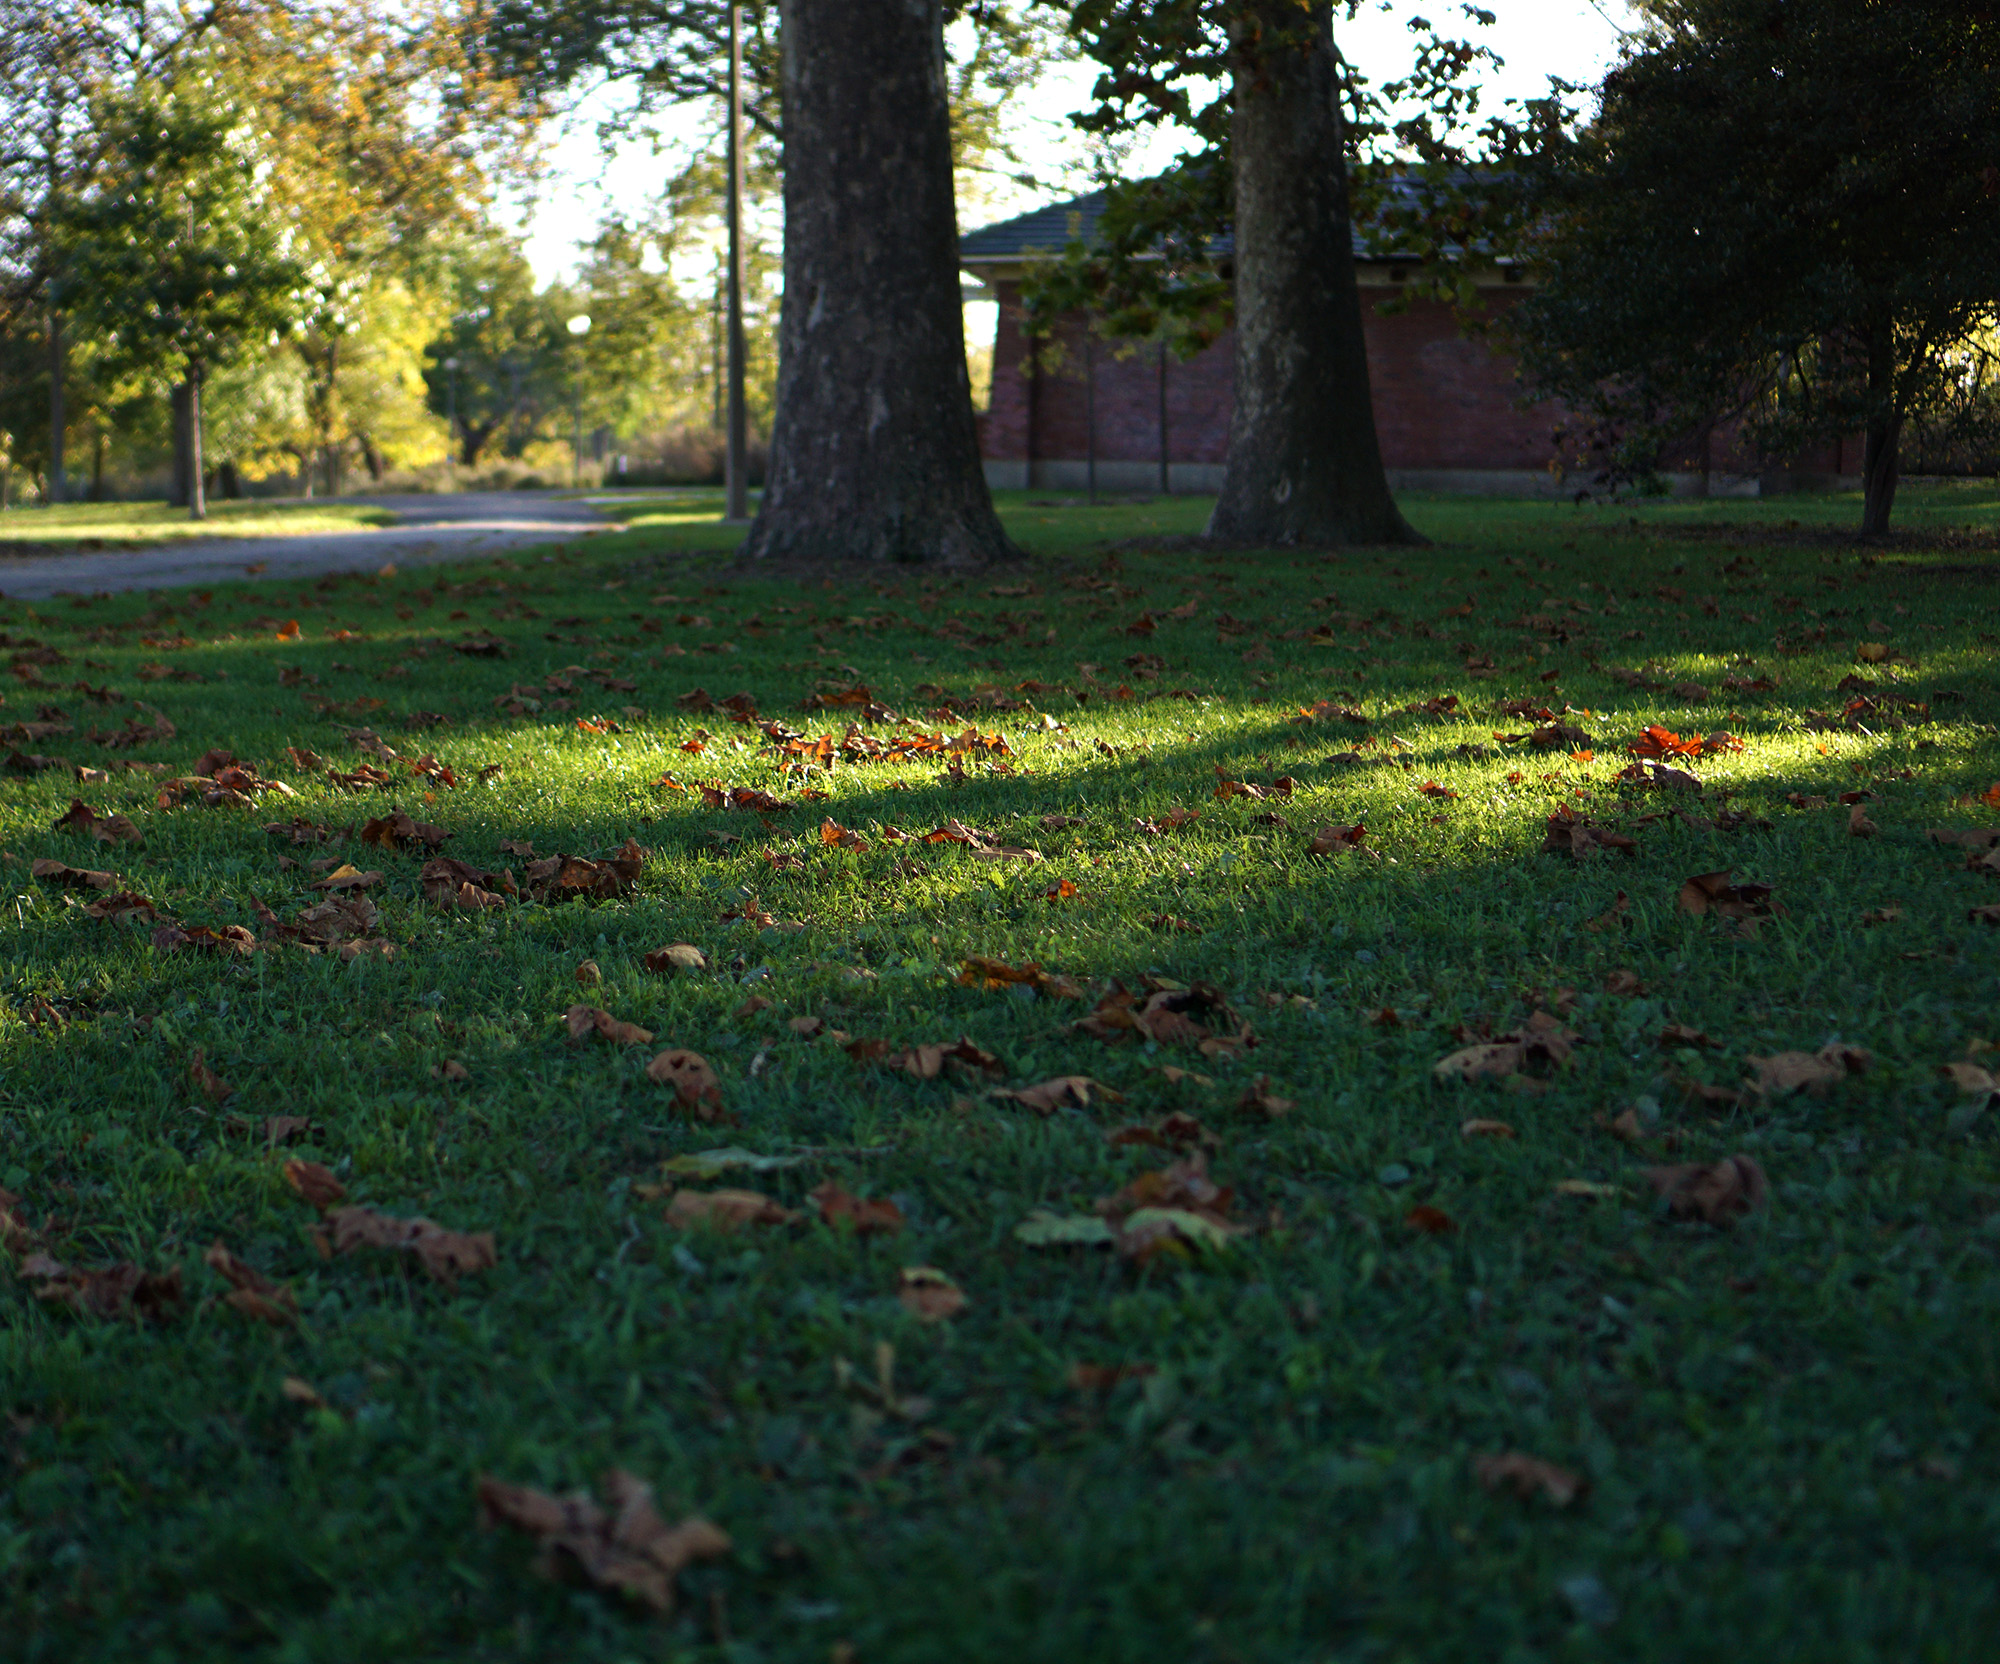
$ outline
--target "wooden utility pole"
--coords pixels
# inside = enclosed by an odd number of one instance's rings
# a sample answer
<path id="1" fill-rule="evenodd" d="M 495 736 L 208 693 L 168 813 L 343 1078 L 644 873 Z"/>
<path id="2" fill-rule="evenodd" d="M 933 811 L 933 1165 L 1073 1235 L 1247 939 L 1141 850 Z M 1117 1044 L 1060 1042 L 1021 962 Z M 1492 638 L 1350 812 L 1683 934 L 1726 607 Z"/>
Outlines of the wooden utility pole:
<path id="1" fill-rule="evenodd" d="M 735 522 L 747 521 L 747 417 L 745 399 L 742 239 L 743 165 L 741 133 L 742 95 L 741 5 L 729 7 L 729 70 L 727 160 L 727 232 L 728 244 L 727 311 L 728 400 L 726 440 L 726 519 Z"/>

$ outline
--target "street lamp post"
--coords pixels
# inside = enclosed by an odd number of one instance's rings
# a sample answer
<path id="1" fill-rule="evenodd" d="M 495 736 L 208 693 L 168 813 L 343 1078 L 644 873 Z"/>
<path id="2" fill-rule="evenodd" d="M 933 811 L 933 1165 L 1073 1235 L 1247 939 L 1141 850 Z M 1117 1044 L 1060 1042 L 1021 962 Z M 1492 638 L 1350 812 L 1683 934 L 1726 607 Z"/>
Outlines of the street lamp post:
<path id="1" fill-rule="evenodd" d="M 573 421 L 572 444 L 572 489 L 580 484 L 581 417 L 580 410 L 580 385 L 581 367 L 579 361 L 572 360 L 572 399 Z M 566 323 L 567 332 L 579 346 L 592 327 L 592 320 L 588 315 L 580 313 L 569 318 Z"/>
<path id="2" fill-rule="evenodd" d="M 443 360 L 443 367 L 447 372 L 449 438 L 447 460 L 448 478 L 455 484 L 456 461 L 460 446 L 460 434 L 456 395 L 456 373 L 460 361 L 454 356 Z"/>
<path id="3" fill-rule="evenodd" d="M 744 380 L 745 347 L 743 313 L 742 225 L 743 161 L 741 138 L 742 88 L 741 5 L 729 5 L 729 77 L 727 127 L 727 238 L 728 242 L 727 315 L 728 385 L 726 448 L 726 520 L 739 523 L 748 520 L 746 462 L 747 423 Z"/>

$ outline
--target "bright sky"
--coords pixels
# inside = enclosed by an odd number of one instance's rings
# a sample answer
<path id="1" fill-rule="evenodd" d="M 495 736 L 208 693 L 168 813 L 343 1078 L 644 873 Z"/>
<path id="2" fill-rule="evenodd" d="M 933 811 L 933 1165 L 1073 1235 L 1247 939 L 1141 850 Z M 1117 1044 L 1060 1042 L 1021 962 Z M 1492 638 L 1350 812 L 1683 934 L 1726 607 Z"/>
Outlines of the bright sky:
<path id="1" fill-rule="evenodd" d="M 543 282 L 569 273 L 600 219 L 613 210 L 640 218 L 672 167 L 648 137 L 635 137 L 607 159 L 599 145 L 594 125 L 614 107 L 602 99 L 555 142 L 553 177 L 523 216 L 531 262 Z M 1500 54 L 1505 67 L 1488 77 L 1488 103 L 1540 94 L 1551 76 L 1582 84 L 1598 80 L 1615 57 L 1620 31 L 1632 22 L 1626 0 L 1483 0 L 1496 19 L 1493 28 L 1463 30 Z M 1094 67 L 1069 65 L 1047 77 L 1015 114 L 1015 141 L 1029 167 L 1051 184 L 1048 197 L 1087 187 L 1076 176 L 1086 151 L 1066 115 L 1086 103 Z M 1406 19 L 1419 9 L 1446 30 L 1457 11 L 1457 0 L 1431 6 L 1365 0 L 1357 18 L 1335 25 L 1342 51 L 1377 80 L 1391 78 L 1407 66 L 1410 56 Z M 1037 194 L 1006 186 L 959 205 L 961 224 L 969 229 L 1032 207 Z M 701 111 L 679 113 L 663 130 L 670 151 L 700 143 L 707 124 Z M 1167 141 L 1133 158 L 1132 170 L 1142 172 L 1170 156 L 1175 146 Z"/>

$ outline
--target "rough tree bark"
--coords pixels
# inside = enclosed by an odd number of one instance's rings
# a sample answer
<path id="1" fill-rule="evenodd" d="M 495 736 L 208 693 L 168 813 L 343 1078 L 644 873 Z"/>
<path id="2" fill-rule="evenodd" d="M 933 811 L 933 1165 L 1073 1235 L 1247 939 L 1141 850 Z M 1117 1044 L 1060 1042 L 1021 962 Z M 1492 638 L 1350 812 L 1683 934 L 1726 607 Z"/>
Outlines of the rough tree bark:
<path id="1" fill-rule="evenodd" d="M 1862 536 L 1879 536 L 1888 533 L 1899 476 L 1899 446 L 1902 417 L 1894 402 L 1895 361 L 1892 324 L 1884 318 L 1871 327 L 1868 340 L 1867 371 L 1868 414 L 1864 436 L 1864 501 L 1861 530 Z"/>
<path id="2" fill-rule="evenodd" d="M 1245 0 L 1231 41 L 1235 342 L 1234 404 L 1224 482 L 1208 530 L 1217 540 L 1281 545 L 1410 544 L 1423 542 L 1401 515 L 1387 485 L 1375 425 L 1354 260 L 1336 56 L 1326 0 L 1302 8 L 1297 0 Z"/>
<path id="3" fill-rule="evenodd" d="M 777 405 L 765 491 L 742 553 L 744 560 L 907 563 L 970 567 L 1015 554 L 993 510 L 979 455 L 965 356 L 940 0 L 783 0 L 786 238 Z"/>

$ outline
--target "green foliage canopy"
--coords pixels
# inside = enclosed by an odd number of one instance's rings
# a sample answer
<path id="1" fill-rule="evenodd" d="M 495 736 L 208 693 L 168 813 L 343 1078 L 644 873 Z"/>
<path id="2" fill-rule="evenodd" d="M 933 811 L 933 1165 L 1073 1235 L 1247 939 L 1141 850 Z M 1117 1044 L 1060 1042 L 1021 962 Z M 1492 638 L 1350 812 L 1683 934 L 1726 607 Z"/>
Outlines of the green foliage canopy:
<path id="1" fill-rule="evenodd" d="M 1865 531 L 1887 528 L 1901 438 L 1913 422 L 1942 438 L 1976 441 L 1994 429 L 1993 340 L 2000 262 L 2000 6 L 1973 0 L 1651 0 L 1648 28 L 1603 85 L 1597 120 L 1549 147 L 1530 175 L 1538 287 L 1509 320 L 1531 388 L 1578 412 L 1577 446 L 1614 479 L 1646 473 L 1716 425 L 1736 422 L 1759 450 L 1780 457 L 1862 430 L 1867 436 Z"/>

